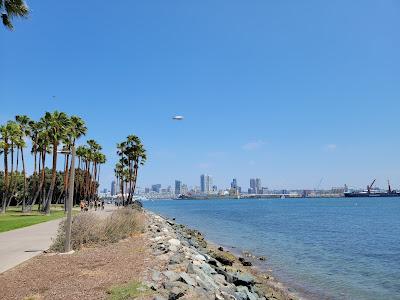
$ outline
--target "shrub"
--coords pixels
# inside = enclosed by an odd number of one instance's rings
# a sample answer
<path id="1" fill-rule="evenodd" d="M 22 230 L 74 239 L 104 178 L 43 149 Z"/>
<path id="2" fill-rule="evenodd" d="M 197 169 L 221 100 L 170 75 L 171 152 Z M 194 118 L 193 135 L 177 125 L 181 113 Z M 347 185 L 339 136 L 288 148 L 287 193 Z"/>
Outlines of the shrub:
<path id="1" fill-rule="evenodd" d="M 137 232 L 143 229 L 143 214 L 137 211 L 126 207 L 113 212 L 108 217 L 104 218 L 92 212 L 84 212 L 73 217 L 71 232 L 71 249 L 78 250 L 85 246 L 90 246 L 98 244 L 102 244 L 113 243 L 125 238 L 135 232 Z M 60 224 L 57 236 L 50 249 L 53 251 L 60 252 L 64 251 L 65 233 L 65 221 Z"/>

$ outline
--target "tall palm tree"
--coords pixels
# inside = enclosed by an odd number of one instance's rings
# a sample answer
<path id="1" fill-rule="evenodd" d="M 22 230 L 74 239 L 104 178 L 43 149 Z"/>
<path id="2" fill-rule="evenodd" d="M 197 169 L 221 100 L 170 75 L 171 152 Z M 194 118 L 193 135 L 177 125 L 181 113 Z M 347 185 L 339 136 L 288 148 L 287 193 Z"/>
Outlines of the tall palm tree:
<path id="1" fill-rule="evenodd" d="M 50 187 L 47 196 L 44 209 L 43 210 L 46 214 L 50 214 L 50 207 L 53 196 L 55 186 L 56 182 L 57 168 L 57 153 L 60 142 L 64 139 L 66 135 L 67 129 L 70 125 L 70 120 L 66 114 L 62 112 L 55 111 L 52 113 L 46 112 L 45 116 L 41 119 L 48 134 L 49 139 L 52 146 L 52 152 L 53 156 L 52 165 L 52 174 Z"/>
<path id="2" fill-rule="evenodd" d="M 143 166 L 147 160 L 147 156 L 146 151 L 141 143 L 140 139 L 139 139 L 137 144 L 134 148 L 133 154 L 134 160 L 134 167 L 133 186 L 133 194 L 135 193 L 138 175 L 138 172 L 139 166 Z M 131 200 L 132 202 L 132 197 Z"/>
<path id="3" fill-rule="evenodd" d="M 134 135 L 129 135 L 125 141 L 121 143 L 117 144 L 117 153 L 120 158 L 119 162 L 122 166 L 123 169 L 122 174 L 127 173 L 122 179 L 129 185 L 128 192 L 128 196 L 127 203 L 129 204 L 133 202 L 133 196 L 135 192 L 138 173 L 139 166 L 144 165 L 147 158 L 145 149 L 141 142 L 140 138 Z"/>
<path id="4" fill-rule="evenodd" d="M 39 132 L 43 131 L 42 130 L 42 123 L 40 122 L 35 122 L 31 120 L 29 123 L 29 136 L 31 140 L 32 148 L 31 153 L 34 157 L 34 170 L 33 174 L 36 175 L 37 173 L 37 160 L 38 148 L 38 144 Z"/>
<path id="5" fill-rule="evenodd" d="M 39 195 L 44 203 L 45 199 L 45 182 L 46 178 L 45 173 L 46 155 L 50 153 L 50 142 L 49 138 L 48 133 L 44 128 L 44 124 L 42 122 L 38 122 L 37 127 L 41 129 L 38 134 L 36 141 L 36 150 L 39 155 L 39 168 L 40 177 L 38 183 L 37 189 L 34 197 L 29 207 L 31 207 L 36 204 Z M 39 208 L 41 203 L 39 202 Z"/>
<path id="6" fill-rule="evenodd" d="M 1 213 L 5 213 L 6 211 L 6 206 L 8 197 L 9 181 L 8 163 L 9 145 L 9 133 L 6 125 L 2 125 L 1 127 L 0 125 L 0 145 L 3 153 L 4 159 L 4 183 L 2 199 L 2 206 Z"/>
<path id="7" fill-rule="evenodd" d="M 72 148 L 76 144 L 76 140 L 83 136 L 87 134 L 87 128 L 84 121 L 80 117 L 76 116 L 71 116 L 70 121 L 69 127 L 67 128 L 66 137 L 63 142 L 64 146 L 63 150 L 66 151 L 65 159 L 64 178 L 64 190 L 60 197 L 64 194 L 66 201 L 67 195 L 68 187 L 69 175 L 71 171 L 69 167 L 70 152 Z"/>
<path id="8" fill-rule="evenodd" d="M 13 25 L 11 21 L 14 17 L 19 17 L 26 18 L 29 14 L 29 9 L 25 2 L 22 0 L 0 0 L 0 9 L 2 21 L 4 26 L 11 30 L 13 29 Z"/>
<path id="9" fill-rule="evenodd" d="M 21 140 L 19 144 L 19 149 L 21 154 L 22 166 L 23 177 L 24 181 L 23 186 L 24 190 L 23 192 L 22 207 L 22 211 L 25 212 L 26 210 L 26 193 L 27 185 L 26 172 L 24 154 L 23 148 L 26 146 L 24 139 L 31 134 L 31 121 L 29 117 L 25 115 L 17 115 L 15 118 L 20 128 L 21 138 Z"/>
<path id="10" fill-rule="evenodd" d="M 9 146 L 11 157 L 11 165 L 10 180 L 8 190 L 8 199 L 6 205 L 7 208 L 15 194 L 17 181 L 15 177 L 15 173 L 17 173 L 18 165 L 18 156 L 19 150 L 18 145 L 22 144 L 21 139 L 21 132 L 20 128 L 16 122 L 12 121 L 8 121 L 6 127 L 8 134 L 10 146 Z M 17 159 L 16 163 L 17 169 L 14 169 L 15 165 L 15 154 L 17 154 Z M 17 153 L 15 153 L 15 149 L 17 149 Z"/>

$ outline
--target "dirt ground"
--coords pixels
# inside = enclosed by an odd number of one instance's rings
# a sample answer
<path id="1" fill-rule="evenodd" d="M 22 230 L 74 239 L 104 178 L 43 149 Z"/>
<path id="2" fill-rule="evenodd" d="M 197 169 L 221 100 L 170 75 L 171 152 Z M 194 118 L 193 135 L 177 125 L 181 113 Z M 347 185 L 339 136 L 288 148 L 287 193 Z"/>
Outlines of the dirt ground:
<path id="1" fill-rule="evenodd" d="M 21 265 L 0 275 L 0 299 L 13 299 L 19 300 L 24 299 L 34 300 L 45 299 L 107 299 L 109 295 L 107 293 L 110 287 L 135 281 L 142 282 L 151 276 L 151 268 L 159 269 L 156 265 L 157 261 L 152 255 L 145 234 L 139 234 L 115 244 L 100 247 L 83 249 L 71 255 L 64 255 L 44 254 L 28 261 Z"/>

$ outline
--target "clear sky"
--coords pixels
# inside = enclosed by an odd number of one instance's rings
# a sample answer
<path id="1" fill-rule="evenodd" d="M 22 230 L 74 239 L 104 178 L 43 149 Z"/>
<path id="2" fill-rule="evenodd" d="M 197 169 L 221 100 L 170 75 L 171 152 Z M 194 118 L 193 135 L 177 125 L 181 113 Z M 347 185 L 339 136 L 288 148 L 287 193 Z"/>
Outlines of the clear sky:
<path id="1" fill-rule="evenodd" d="M 323 177 L 322 187 L 347 185 L 365 187 L 374 177 L 382 187 L 388 178 L 400 189 L 400 140 L 399 136 L 400 96 L 400 2 L 395 0 L 324 1 L 214 0 L 192 1 L 122 1 L 70 1 L 30 0 L 31 15 L 28 20 L 16 21 L 14 33 L 0 27 L 0 123 L 18 114 L 28 114 L 37 120 L 44 112 L 56 109 L 83 116 L 89 128 L 88 137 L 100 141 L 109 159 L 103 170 L 102 184 L 108 186 L 113 177 L 113 166 L 116 162 L 115 144 L 133 132 L 141 137 L 148 151 L 148 163 L 140 172 L 140 188 L 155 183 L 171 186 L 177 178 L 190 185 L 199 185 L 200 173 L 212 174 L 218 187 L 228 186 L 234 176 L 243 188 L 248 188 L 250 177 L 261 177 L 264 185 L 273 188 L 314 188 Z M 183 122 L 175 122 L 170 119 L 176 114 L 186 116 Z"/>

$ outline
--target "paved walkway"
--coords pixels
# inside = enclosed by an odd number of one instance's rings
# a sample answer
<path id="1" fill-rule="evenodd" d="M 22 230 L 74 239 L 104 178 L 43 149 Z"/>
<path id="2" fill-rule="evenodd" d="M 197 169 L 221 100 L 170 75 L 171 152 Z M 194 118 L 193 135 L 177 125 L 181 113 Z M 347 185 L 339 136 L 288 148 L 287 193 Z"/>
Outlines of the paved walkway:
<path id="1" fill-rule="evenodd" d="M 2 233 L 0 233 L 0 274 L 24 262 L 25 261 L 38 255 L 49 248 L 52 242 L 52 240 L 56 235 L 61 219 L 50 221 Z M 117 208 L 111 205 L 106 205 L 104 210 L 99 210 L 95 212 L 104 217 L 112 212 L 112 211 Z"/>
<path id="2" fill-rule="evenodd" d="M 48 249 L 52 242 L 52 238 L 56 235 L 61 219 L 51 221 L 42 223 L 27 227 L 5 232 L 0 234 L 0 273 L 12 268 L 31 258 L 40 254 L 44 251 Z"/>

